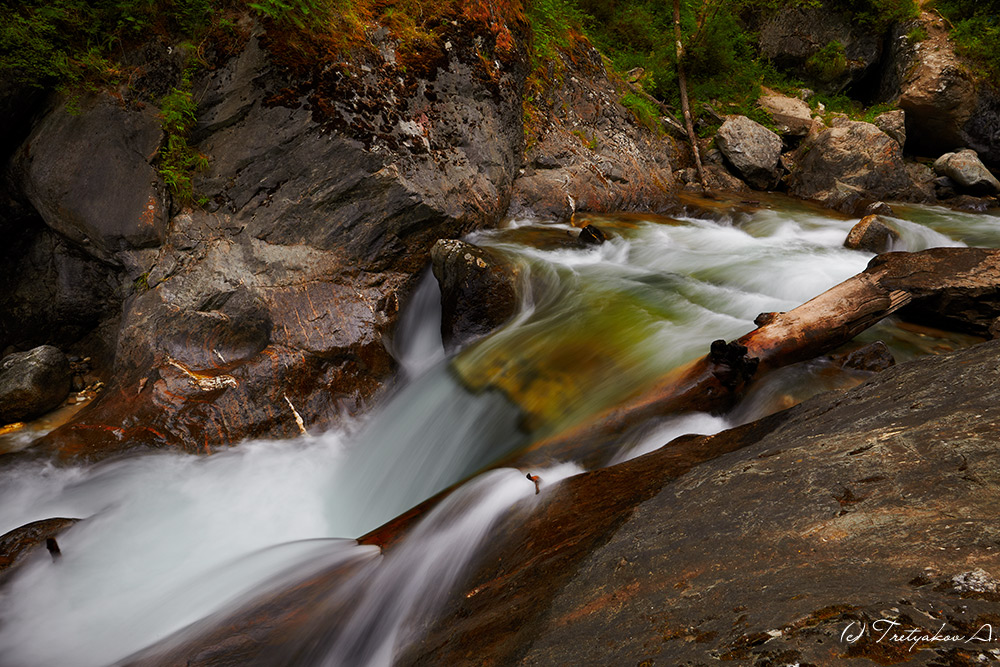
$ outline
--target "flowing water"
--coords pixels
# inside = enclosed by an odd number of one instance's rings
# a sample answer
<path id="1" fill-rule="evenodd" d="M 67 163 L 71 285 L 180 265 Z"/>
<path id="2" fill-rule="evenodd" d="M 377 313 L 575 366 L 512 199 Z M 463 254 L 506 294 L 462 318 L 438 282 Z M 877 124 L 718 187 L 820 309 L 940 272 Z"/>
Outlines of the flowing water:
<path id="1" fill-rule="evenodd" d="M 721 212 L 706 217 L 607 216 L 590 219 L 610 235 L 606 245 L 591 248 L 576 246 L 569 226 L 514 220 L 503 229 L 477 234 L 472 240 L 502 252 L 521 267 L 522 311 L 504 328 L 447 359 L 441 344 L 437 286 L 428 274 L 405 310 L 391 348 L 404 369 L 398 390 L 366 418 L 341 430 L 282 442 L 249 442 L 209 457 L 149 453 L 90 467 L 58 467 L 36 462 L 0 470 L 0 534 L 34 520 L 60 516 L 85 518 L 58 539 L 64 556 L 55 562 L 44 552 L 35 555 L 0 593 L 0 666 L 110 665 L 202 619 L 310 572 L 350 563 L 353 573 L 332 593 L 327 606 L 341 610 L 334 628 L 318 616 L 310 644 L 289 657 L 269 655 L 267 664 L 386 665 L 421 617 L 431 614 L 489 536 L 489 528 L 514 505 L 530 508 L 536 490 L 523 471 L 499 468 L 471 477 L 385 555 L 351 540 L 543 435 L 555 432 L 646 387 L 668 371 L 705 353 L 712 339 L 733 339 L 752 329 L 758 312 L 789 310 L 865 268 L 872 255 L 841 247 L 852 223 L 792 203 L 780 208 Z M 785 408 L 819 391 L 853 386 L 870 375 L 819 359 L 780 370 L 756 385 L 730 415 L 687 414 L 665 419 L 620 444 L 610 458 L 618 462 L 653 450 L 681 433 L 712 432 Z M 945 245 L 1000 245 L 998 219 L 932 208 L 908 207 L 891 221 L 900 233 L 899 250 Z M 888 341 L 899 360 L 950 349 L 974 339 L 886 322 L 864 335 Z M 582 471 L 577 461 L 567 461 L 541 473 L 547 494 L 563 478 Z"/>

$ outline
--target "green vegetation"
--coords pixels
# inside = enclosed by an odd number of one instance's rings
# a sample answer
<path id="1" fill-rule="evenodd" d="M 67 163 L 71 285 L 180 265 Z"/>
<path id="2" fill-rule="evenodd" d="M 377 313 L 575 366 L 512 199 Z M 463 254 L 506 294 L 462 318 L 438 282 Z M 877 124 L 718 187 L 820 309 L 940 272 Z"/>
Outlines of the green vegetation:
<path id="1" fill-rule="evenodd" d="M 161 101 L 161 114 L 166 139 L 160 151 L 159 174 L 177 198 L 184 203 L 190 203 L 196 201 L 192 180 L 194 173 L 207 169 L 208 161 L 206 157 L 192 148 L 187 141 L 189 133 L 196 123 L 196 106 L 190 91 L 190 80 L 185 76 L 180 86 L 173 89 Z M 197 203 L 206 203 L 199 199 Z"/>
<path id="2" fill-rule="evenodd" d="M 937 0 L 934 7 L 953 24 L 951 35 L 956 44 L 959 54 L 965 58 L 980 75 L 995 82 L 1000 80 L 1000 0 Z"/>
<path id="3" fill-rule="evenodd" d="M 825 83 L 832 82 L 846 72 L 847 62 L 844 45 L 835 40 L 830 42 L 807 59 L 806 64 L 807 71 L 818 81 Z"/>
<path id="4" fill-rule="evenodd" d="M 925 40 L 928 38 L 928 34 L 923 25 L 917 25 L 907 33 L 907 38 L 909 42 L 914 44 Z"/>
<path id="5" fill-rule="evenodd" d="M 633 92 L 627 92 L 620 100 L 623 106 L 630 110 L 642 124 L 654 133 L 661 134 L 664 132 L 660 119 L 660 110 L 658 105 L 649 99 Z"/>

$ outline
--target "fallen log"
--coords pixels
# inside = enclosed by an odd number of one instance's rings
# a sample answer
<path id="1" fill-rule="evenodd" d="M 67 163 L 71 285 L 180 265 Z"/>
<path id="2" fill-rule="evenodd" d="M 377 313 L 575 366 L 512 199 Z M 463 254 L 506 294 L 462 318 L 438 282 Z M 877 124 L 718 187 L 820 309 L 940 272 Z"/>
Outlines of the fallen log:
<path id="1" fill-rule="evenodd" d="M 608 445 L 649 420 L 690 411 L 724 412 L 740 398 L 750 381 L 780 367 L 817 357 L 838 347 L 905 306 L 914 319 L 983 335 L 1000 313 L 1000 250 L 973 248 L 937 248 L 915 253 L 885 253 L 874 258 L 865 270 L 789 312 L 761 314 L 758 318 L 759 327 L 733 342 L 715 341 L 709 354 L 668 375 L 649 390 L 599 414 L 574 427 L 537 442 L 500 463 L 524 468 L 549 464 L 576 458 L 589 468 L 605 465 L 613 454 Z"/>

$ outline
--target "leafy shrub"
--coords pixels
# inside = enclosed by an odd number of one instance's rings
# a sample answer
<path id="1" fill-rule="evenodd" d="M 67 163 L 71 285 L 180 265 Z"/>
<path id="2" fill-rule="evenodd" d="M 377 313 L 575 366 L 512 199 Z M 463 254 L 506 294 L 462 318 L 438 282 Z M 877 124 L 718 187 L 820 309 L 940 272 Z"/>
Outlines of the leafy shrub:
<path id="1" fill-rule="evenodd" d="M 161 103 L 161 114 L 166 140 L 160 152 L 159 173 L 173 193 L 181 202 L 190 203 L 196 200 L 193 184 L 193 174 L 208 168 L 208 160 L 204 155 L 194 150 L 188 143 L 188 136 L 196 121 L 196 105 L 190 91 L 190 83 L 185 79 L 180 87 L 174 89 L 164 97 Z"/>
<path id="2" fill-rule="evenodd" d="M 650 130 L 658 134 L 662 134 L 663 130 L 660 118 L 660 111 L 658 105 L 646 98 L 633 92 L 627 92 L 621 99 L 621 103 L 634 114 L 641 124 Z"/>

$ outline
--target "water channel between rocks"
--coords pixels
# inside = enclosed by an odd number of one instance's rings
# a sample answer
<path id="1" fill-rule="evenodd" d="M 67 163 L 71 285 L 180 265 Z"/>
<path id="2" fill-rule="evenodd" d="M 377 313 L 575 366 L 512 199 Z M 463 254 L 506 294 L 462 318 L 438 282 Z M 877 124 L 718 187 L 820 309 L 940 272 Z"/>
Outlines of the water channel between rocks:
<path id="1" fill-rule="evenodd" d="M 86 518 L 59 538 L 62 559 L 39 555 L 19 571 L 0 598 L 0 666 L 110 665 L 236 602 L 287 581 L 288 577 L 351 562 L 354 573 L 333 595 L 341 615 L 336 632 L 325 630 L 318 618 L 312 647 L 288 659 L 297 664 L 387 664 L 419 616 L 429 614 L 489 535 L 489 527 L 515 503 L 531 503 L 536 493 L 525 472 L 541 475 L 546 491 L 582 468 L 573 460 L 547 470 L 499 469 L 477 475 L 432 512 L 400 545 L 384 554 L 351 540 L 531 441 L 568 426 L 635 393 L 679 365 L 705 354 L 712 339 L 734 339 L 752 329 L 757 313 L 791 309 L 864 269 L 873 255 L 841 247 L 853 222 L 787 201 L 779 208 L 724 210 L 710 217 L 669 219 L 645 215 L 588 217 L 610 237 L 597 248 L 576 245 L 567 226 L 520 219 L 470 239 L 502 252 L 521 267 L 521 313 L 500 330 L 447 358 L 441 346 L 437 287 L 429 273 L 405 310 L 392 345 L 403 369 L 398 387 L 367 418 L 342 430 L 283 442 L 249 442 L 206 458 L 163 453 L 138 455 L 90 467 L 59 467 L 35 462 L 0 470 L 0 534 L 34 520 L 60 516 Z M 871 376 L 820 359 L 785 368 L 760 381 L 730 415 L 680 414 L 639 430 L 609 455 L 616 462 L 648 452 L 682 433 L 716 431 L 780 410 L 823 390 L 852 386 Z M 925 207 L 899 207 L 892 223 L 902 235 L 895 249 L 915 250 L 944 245 L 1000 246 L 1000 218 Z M 861 335 L 861 341 L 884 340 L 898 361 L 966 346 L 976 339 L 887 322 Z"/>

